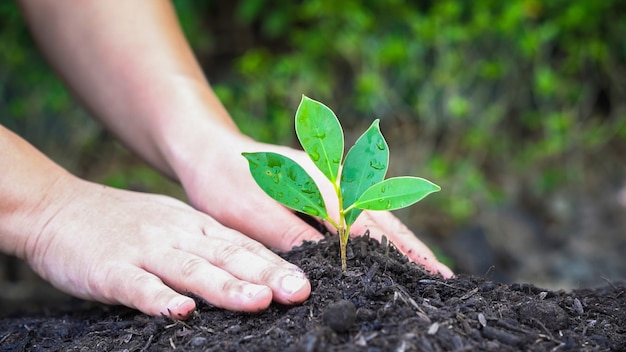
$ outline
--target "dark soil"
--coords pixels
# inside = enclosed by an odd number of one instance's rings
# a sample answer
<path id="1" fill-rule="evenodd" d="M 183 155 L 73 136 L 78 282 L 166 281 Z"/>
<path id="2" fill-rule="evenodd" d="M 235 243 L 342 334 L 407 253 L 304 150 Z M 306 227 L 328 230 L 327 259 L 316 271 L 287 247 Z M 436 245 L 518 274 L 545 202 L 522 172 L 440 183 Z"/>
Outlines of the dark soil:
<path id="1" fill-rule="evenodd" d="M 284 255 L 286 259 L 300 266 L 310 278 L 313 290 L 309 299 L 299 306 L 272 305 L 268 310 L 255 314 L 248 314 L 224 311 L 203 303 L 190 319 L 184 322 L 175 322 L 165 317 L 149 317 L 129 309 L 76 302 L 71 308 L 50 307 L 46 313 L 14 315 L 0 319 L 0 351 L 9 351 L 337 351 L 626 351 L 626 283 L 609 283 L 603 288 L 575 290 L 571 292 L 546 290 L 527 284 L 497 284 L 485 278 L 463 276 L 448 280 L 429 275 L 416 265 L 409 262 L 392 247 L 364 237 L 351 240 L 348 272 L 341 272 L 338 256 L 338 245 L 334 236 L 318 244 L 307 244 Z"/>

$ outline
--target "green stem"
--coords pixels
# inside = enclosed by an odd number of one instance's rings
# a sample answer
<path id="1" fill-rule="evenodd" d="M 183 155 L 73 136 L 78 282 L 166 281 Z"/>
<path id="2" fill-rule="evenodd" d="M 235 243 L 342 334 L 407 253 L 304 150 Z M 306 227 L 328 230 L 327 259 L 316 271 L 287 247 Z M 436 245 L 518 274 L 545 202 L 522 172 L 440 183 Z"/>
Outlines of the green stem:
<path id="1" fill-rule="evenodd" d="M 347 241 L 344 240 L 345 234 L 345 228 L 341 228 L 339 231 L 340 251 L 341 258 L 342 270 L 344 273 L 347 269 L 346 248 L 347 246 Z"/>
<path id="2" fill-rule="evenodd" d="M 346 231 L 348 230 L 345 221 L 345 214 L 341 208 L 341 204 L 340 203 L 339 222 L 338 233 L 340 244 L 340 251 L 342 266 L 342 270 L 345 271 L 347 270 L 346 254 L 347 244 L 347 240 Z"/>
<path id="3" fill-rule="evenodd" d="M 345 217 L 345 212 L 343 209 L 343 196 L 341 191 L 340 182 L 339 183 L 340 178 L 338 176 L 337 181 L 333 183 L 334 190 L 337 196 L 338 201 L 339 215 L 339 222 L 338 226 L 334 226 L 337 228 L 340 245 L 340 253 L 342 266 L 342 270 L 345 271 L 347 270 L 347 263 L 346 254 L 347 244 L 347 240 L 350 235 L 346 236 L 346 231 L 349 235 L 349 226 L 346 226 Z"/>

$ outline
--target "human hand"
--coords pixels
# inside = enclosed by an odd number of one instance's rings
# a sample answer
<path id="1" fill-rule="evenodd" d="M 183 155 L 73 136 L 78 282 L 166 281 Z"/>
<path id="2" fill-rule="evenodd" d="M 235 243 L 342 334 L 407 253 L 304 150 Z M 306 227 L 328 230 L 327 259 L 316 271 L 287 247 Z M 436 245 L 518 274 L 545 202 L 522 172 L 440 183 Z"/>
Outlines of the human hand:
<path id="1" fill-rule="evenodd" d="M 245 137 L 233 136 L 215 144 L 224 146 L 217 156 L 213 151 L 205 149 L 197 149 L 197 153 L 189 160 L 196 160 L 196 165 L 206 165 L 192 169 L 181 180 L 194 207 L 209 214 L 225 225 L 235 229 L 269 246 L 284 250 L 288 250 L 306 240 L 315 240 L 323 238 L 319 233 L 290 211 L 266 195 L 256 184 L 250 174 L 247 162 L 240 152 L 271 151 L 286 155 L 300 164 L 315 180 L 323 195 L 330 214 L 335 214 L 338 210 L 337 200 L 332 186 L 304 152 L 286 147 L 255 142 Z M 352 227 L 352 234 L 363 234 L 367 229 L 373 238 L 380 240 L 385 236 L 414 262 L 421 264 L 432 273 L 438 273 L 447 278 L 453 275 L 450 269 L 438 261 L 432 251 L 423 243 L 401 222 L 391 212 L 379 211 L 364 211 Z M 330 231 L 335 231 L 331 224 L 326 224 Z M 211 165 L 219 165 L 219 169 L 212 168 Z"/>
<path id="2" fill-rule="evenodd" d="M 28 237 L 25 258 L 37 273 L 60 289 L 75 296 L 111 304 L 122 304 L 152 315 L 164 314 L 176 319 L 185 319 L 195 308 L 194 300 L 180 293 L 194 293 L 215 306 L 236 311 L 258 311 L 268 307 L 272 300 L 285 304 L 301 302 L 310 294 L 310 284 L 301 271 L 260 244 L 236 231 L 226 228 L 208 216 L 177 200 L 164 196 L 126 191 L 90 183 L 72 178 L 58 182 L 48 192 L 46 198 L 55 200 L 51 206 L 56 207 L 54 214 L 37 236 Z"/>

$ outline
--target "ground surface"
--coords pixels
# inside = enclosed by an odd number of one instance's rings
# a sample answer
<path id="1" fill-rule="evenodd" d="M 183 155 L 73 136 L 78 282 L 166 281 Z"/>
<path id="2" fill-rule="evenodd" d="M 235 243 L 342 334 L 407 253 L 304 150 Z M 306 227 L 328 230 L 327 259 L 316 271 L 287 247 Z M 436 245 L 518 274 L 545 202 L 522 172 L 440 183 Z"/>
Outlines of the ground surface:
<path id="1" fill-rule="evenodd" d="M 342 273 L 338 259 L 338 245 L 335 238 L 329 238 L 318 245 L 307 244 L 284 255 L 287 259 L 303 268 L 311 280 L 313 289 L 311 297 L 301 305 L 291 307 L 274 305 L 262 313 L 248 314 L 223 311 L 202 303 L 192 318 L 183 323 L 160 317 L 154 318 L 120 307 L 109 307 L 75 301 L 68 307 L 50 308 L 43 312 L 13 315 L 0 319 L 0 351 L 245 351 L 585 351 L 626 351 L 626 283 L 608 283 L 604 288 L 569 291 L 551 291 L 524 284 L 496 284 L 487 279 L 465 276 L 447 280 L 428 275 L 414 264 L 406 262 L 393 248 L 365 238 L 352 239 L 348 272 Z"/>

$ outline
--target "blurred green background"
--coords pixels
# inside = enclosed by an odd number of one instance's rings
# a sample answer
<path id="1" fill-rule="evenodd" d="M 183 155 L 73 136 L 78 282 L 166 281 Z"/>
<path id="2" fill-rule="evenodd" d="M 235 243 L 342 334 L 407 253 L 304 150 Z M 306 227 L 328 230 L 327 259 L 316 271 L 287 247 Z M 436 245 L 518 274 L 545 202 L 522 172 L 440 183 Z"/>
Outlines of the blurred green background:
<path id="1" fill-rule="evenodd" d="M 410 174 L 425 177 L 441 185 L 443 190 L 419 204 L 397 214 L 459 272 L 490 275 L 501 281 L 523 280 L 554 287 L 594 285 L 608 279 L 626 278 L 622 257 L 626 247 L 626 194 L 621 196 L 626 178 L 626 2 L 617 0 L 541 1 L 537 0 L 415 1 L 349 1 L 313 0 L 298 2 L 282 0 L 197 1 L 179 0 L 174 2 L 187 36 L 217 94 L 243 131 L 260 140 L 297 146 L 292 119 L 302 93 L 331 106 L 347 129 L 350 143 L 376 118 L 381 118 L 381 128 L 391 147 L 391 175 Z M 80 108 L 37 52 L 13 2 L 1 2 L 0 9 L 0 120 L 77 175 L 118 187 L 165 193 L 184 199 L 183 190 L 158 175 L 122 148 Z"/>

